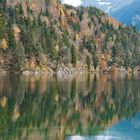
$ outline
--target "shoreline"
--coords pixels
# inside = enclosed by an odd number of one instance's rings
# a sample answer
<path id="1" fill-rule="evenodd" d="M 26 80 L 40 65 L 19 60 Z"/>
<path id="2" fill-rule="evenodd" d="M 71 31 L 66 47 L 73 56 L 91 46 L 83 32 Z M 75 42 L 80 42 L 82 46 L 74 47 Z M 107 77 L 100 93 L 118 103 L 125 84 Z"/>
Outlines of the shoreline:
<path id="1" fill-rule="evenodd" d="M 4 70 L 5 69 L 0 69 L 0 74 L 4 75 L 8 73 L 11 73 L 24 75 L 29 76 L 27 75 L 32 75 L 36 76 L 44 74 L 55 75 L 61 76 L 62 75 L 75 75 L 79 74 L 77 75 L 88 74 L 110 74 L 117 73 L 132 74 L 140 74 L 140 71 L 138 70 L 128 70 L 120 68 L 119 68 L 112 70 L 106 70 L 108 69 L 100 70 L 92 70 L 88 71 L 87 69 L 79 70 L 75 69 L 77 68 L 72 69 L 68 69 L 66 66 L 66 69 L 62 70 L 64 69 L 60 69 L 56 71 L 55 71 L 49 68 L 49 69 L 42 70 L 38 69 L 32 70 L 14 71 Z"/>

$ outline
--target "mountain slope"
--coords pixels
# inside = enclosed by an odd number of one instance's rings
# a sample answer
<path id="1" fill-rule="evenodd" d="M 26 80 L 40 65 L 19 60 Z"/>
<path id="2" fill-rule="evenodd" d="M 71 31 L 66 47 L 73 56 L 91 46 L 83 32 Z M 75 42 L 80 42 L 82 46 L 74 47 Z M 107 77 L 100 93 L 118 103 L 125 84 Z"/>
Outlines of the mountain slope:
<path id="1" fill-rule="evenodd" d="M 140 1 L 138 0 L 94 0 L 96 1 L 90 0 L 86 0 L 88 1 L 83 1 L 83 6 L 95 6 L 101 9 L 118 20 L 123 23 L 127 25 L 134 25 L 140 29 L 140 11 L 139 13 L 140 5 Z"/>
<path id="2" fill-rule="evenodd" d="M 124 8 L 117 11 L 111 13 L 111 15 L 120 21 L 121 21 L 126 24 L 128 25 L 132 24 L 136 26 L 140 29 L 140 9 L 139 11 L 140 7 L 140 1 L 138 0 L 136 0 L 136 1 L 131 4 L 131 5 L 123 7 Z"/>
<path id="3" fill-rule="evenodd" d="M 8 1 L 3 0 L 0 4 L 0 68 L 5 70 L 20 71 L 26 71 L 24 70 L 33 71 L 56 71 L 58 72 L 63 71 L 67 72 L 84 71 L 89 71 L 97 68 L 98 70 L 107 71 L 114 70 L 114 68 L 122 67 L 123 66 L 128 69 L 139 69 L 140 59 L 140 35 L 136 32 L 134 28 L 124 26 L 120 23 L 112 18 L 106 15 L 105 13 L 94 7 L 85 8 L 85 7 L 74 8 L 74 7 L 62 4 L 56 0 L 29 0 L 23 0 L 22 3 L 20 1 L 16 0 L 14 2 L 7 0 Z"/>
<path id="4" fill-rule="evenodd" d="M 107 12 L 107 13 L 111 13 L 117 11 L 118 11 L 124 7 L 125 7 L 132 4 L 135 0 L 83 0 L 83 4 L 81 5 L 86 6 L 95 6 Z"/>

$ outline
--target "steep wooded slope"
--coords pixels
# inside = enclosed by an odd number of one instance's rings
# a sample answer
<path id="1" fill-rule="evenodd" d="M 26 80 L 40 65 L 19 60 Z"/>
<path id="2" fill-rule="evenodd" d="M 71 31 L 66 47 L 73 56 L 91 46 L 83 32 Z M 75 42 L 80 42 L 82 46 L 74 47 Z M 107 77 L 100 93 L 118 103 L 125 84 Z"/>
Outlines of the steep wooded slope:
<path id="1" fill-rule="evenodd" d="M 64 68 L 76 68 L 76 70 L 90 70 L 97 68 L 101 70 L 106 70 L 111 67 L 119 67 L 123 66 L 126 68 L 138 68 L 140 64 L 140 36 L 138 32 L 132 27 L 126 27 L 107 15 L 103 12 L 93 7 L 83 8 L 85 7 L 75 8 L 62 4 L 56 0 L 21 0 L 23 1 L 15 0 L 14 2 L 11 0 L 3 0 L 0 4 L 0 65 L 1 69 L 18 71 L 31 70 L 44 70 L 49 69 L 57 71 Z"/>

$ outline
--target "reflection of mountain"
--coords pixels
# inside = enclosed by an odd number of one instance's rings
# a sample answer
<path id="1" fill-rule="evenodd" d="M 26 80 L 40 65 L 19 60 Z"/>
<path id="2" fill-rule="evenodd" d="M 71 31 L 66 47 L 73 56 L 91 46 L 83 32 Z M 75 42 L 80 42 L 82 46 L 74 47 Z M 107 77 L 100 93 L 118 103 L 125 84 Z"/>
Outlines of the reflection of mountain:
<path id="1" fill-rule="evenodd" d="M 140 113 L 138 113 L 134 118 L 120 121 L 118 124 L 114 125 L 109 129 L 105 132 L 104 131 L 104 135 L 108 133 L 110 135 L 115 135 L 117 137 L 121 138 L 123 140 L 139 140 L 140 138 L 140 132 L 139 134 L 140 130 L 140 127 L 138 127 L 136 128 L 133 123 L 134 123 L 135 118 L 136 119 L 140 120 Z"/>
<path id="2" fill-rule="evenodd" d="M 121 140 L 121 138 L 120 137 L 106 136 L 70 136 L 70 138 L 69 136 L 67 140 Z"/>
<path id="3" fill-rule="evenodd" d="M 66 136 L 75 135 L 79 134 L 82 135 L 91 135 L 95 136 L 113 125 L 113 124 L 117 124 L 120 120 L 134 116 L 139 109 L 140 105 L 140 100 L 139 93 L 140 89 L 139 84 L 139 80 L 133 77 L 129 77 L 124 75 L 119 75 L 123 77 L 116 77 L 116 75 L 111 76 L 109 75 L 85 76 L 76 76 L 76 79 L 71 77 L 64 78 L 53 77 L 49 79 L 43 75 L 44 76 L 38 77 L 33 76 L 27 77 L 21 76 L 13 76 L 15 77 L 6 76 L 0 77 L 0 83 L 4 83 L 0 85 L 0 130 L 4 130 L 0 134 L 0 139 L 13 140 L 18 139 L 16 140 L 26 139 L 30 140 L 34 139 L 41 140 L 64 140 Z M 12 83 L 14 78 L 14 84 Z"/>

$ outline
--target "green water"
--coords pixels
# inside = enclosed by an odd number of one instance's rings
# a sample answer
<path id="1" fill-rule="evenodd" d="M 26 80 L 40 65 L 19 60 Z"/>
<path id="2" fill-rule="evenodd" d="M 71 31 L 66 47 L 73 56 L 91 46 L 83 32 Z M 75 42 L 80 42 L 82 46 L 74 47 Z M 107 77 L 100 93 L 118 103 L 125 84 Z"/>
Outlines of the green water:
<path id="1" fill-rule="evenodd" d="M 126 75 L 122 74 L 114 75 L 87 75 L 65 76 L 51 76 L 47 75 L 33 76 L 24 76 L 8 74 L 6 75 L 0 75 L 0 140 L 140 140 L 140 113 L 139 115 L 140 107 L 140 75 Z"/>

